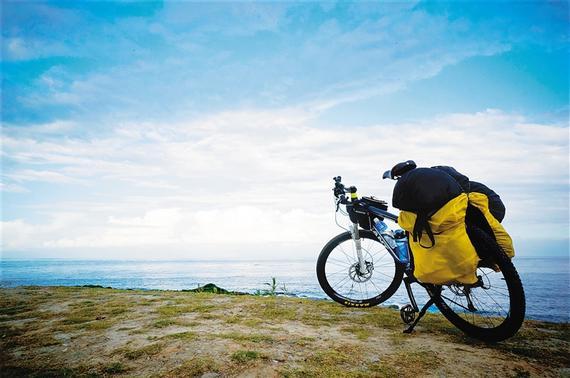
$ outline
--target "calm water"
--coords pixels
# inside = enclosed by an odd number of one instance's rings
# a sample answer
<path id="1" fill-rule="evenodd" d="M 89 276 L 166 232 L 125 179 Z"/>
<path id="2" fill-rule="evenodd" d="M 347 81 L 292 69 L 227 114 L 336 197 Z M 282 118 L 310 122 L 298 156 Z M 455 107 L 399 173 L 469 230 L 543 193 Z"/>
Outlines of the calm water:
<path id="1" fill-rule="evenodd" d="M 301 296 L 313 298 L 326 298 L 317 281 L 315 271 L 315 261 L 308 260 L 294 261 L 160 261 L 73 260 L 44 259 L 40 260 L 0 260 L 0 286 L 7 287 L 26 285 L 64 285 L 69 286 L 91 284 L 121 288 L 165 289 L 176 290 L 192 288 L 212 282 L 226 289 L 249 292 L 269 287 L 263 284 L 270 281 L 271 277 L 276 277 L 279 286 L 285 285 L 288 292 Z M 527 300 L 527 318 L 559 322 L 568 322 L 570 314 L 569 262 L 568 258 L 516 258 L 514 262 L 522 278 Z M 397 293 L 384 304 L 400 305 L 409 303 L 403 285 Z M 418 302 L 423 303 L 427 299 L 420 287 L 414 285 Z"/>

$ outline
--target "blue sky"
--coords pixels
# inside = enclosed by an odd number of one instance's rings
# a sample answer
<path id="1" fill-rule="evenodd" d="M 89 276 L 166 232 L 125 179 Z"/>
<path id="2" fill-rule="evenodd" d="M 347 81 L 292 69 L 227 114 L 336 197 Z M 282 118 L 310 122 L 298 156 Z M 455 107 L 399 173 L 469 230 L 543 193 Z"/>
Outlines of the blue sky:
<path id="1" fill-rule="evenodd" d="M 339 173 L 366 193 L 390 199 L 393 183 L 379 181 L 379 172 L 402 160 L 414 159 L 421 165 L 449 164 L 496 189 L 506 202 L 508 213 L 505 223 L 522 255 L 540 255 L 535 246 L 548 239 L 548 254 L 568 255 L 569 204 L 568 121 L 568 2 L 393 2 L 389 3 L 315 2 L 51 2 L 3 1 L 2 16 L 2 251 L 6 257 L 221 257 L 260 257 L 271 253 L 311 258 L 336 230 L 331 217 L 330 178 Z"/>

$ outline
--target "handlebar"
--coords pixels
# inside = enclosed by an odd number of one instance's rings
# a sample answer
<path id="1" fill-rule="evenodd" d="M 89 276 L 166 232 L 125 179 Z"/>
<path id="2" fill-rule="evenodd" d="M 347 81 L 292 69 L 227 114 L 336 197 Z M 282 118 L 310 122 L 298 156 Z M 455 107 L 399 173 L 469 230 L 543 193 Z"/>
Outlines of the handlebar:
<path id="1" fill-rule="evenodd" d="M 347 188 L 342 183 L 341 175 L 333 178 L 335 185 L 333 189 L 334 195 L 338 200 L 336 203 L 336 209 L 338 212 L 340 204 L 347 205 L 347 210 L 350 214 L 349 205 L 351 209 L 362 201 L 356 196 L 357 189 L 354 185 Z M 397 221 L 398 216 L 381 209 L 375 209 L 374 212 L 380 217 L 389 219 L 393 221 Z M 350 197 L 351 203 L 345 195 L 349 193 L 352 195 Z"/>
<path id="2" fill-rule="evenodd" d="M 344 194 L 350 193 L 354 202 L 355 195 L 358 189 L 354 186 L 351 186 L 347 188 L 345 186 L 341 181 L 341 175 L 333 178 L 335 182 L 335 187 L 333 188 L 334 196 L 339 199 L 337 206 L 337 210 L 339 204 L 347 205 L 348 200 Z"/>
<path id="3" fill-rule="evenodd" d="M 351 186 L 347 188 L 342 184 L 341 180 L 341 176 L 338 176 L 333 178 L 335 182 L 335 188 L 333 189 L 335 197 L 339 198 L 338 197 L 343 194 L 350 193 L 355 193 L 357 192 L 357 188 L 355 186 Z"/>

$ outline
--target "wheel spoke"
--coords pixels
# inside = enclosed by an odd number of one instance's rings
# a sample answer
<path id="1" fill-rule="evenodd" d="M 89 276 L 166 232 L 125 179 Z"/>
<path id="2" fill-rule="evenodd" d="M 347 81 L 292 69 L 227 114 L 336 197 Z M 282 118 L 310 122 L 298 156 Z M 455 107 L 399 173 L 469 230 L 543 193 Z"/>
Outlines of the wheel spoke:
<path id="1" fill-rule="evenodd" d="M 380 293 L 383 291 L 379 289 L 376 285 L 372 279 L 370 281 L 371 283 L 375 288 L 378 292 L 379 293 Z"/>
<path id="2" fill-rule="evenodd" d="M 487 324 L 490 324 L 491 328 L 494 328 L 495 326 L 495 325 L 492 321 L 492 317 L 488 315 L 484 314 L 480 315 L 482 317 L 487 321 Z M 475 295 L 474 297 L 472 297 L 474 301 L 478 303 L 477 307 L 481 308 L 479 309 L 484 309 L 485 307 L 481 302 Z"/>
<path id="3" fill-rule="evenodd" d="M 336 283 L 338 284 L 332 285 L 333 288 L 338 285 L 345 281 L 346 280 L 351 278 L 348 276 L 346 276 L 341 280 Z"/>
<path id="4" fill-rule="evenodd" d="M 350 260 L 350 256 L 346 253 L 347 252 L 341 251 L 345 256 L 349 264 L 351 264 L 352 261 L 356 261 L 354 260 Z"/>
<path id="5" fill-rule="evenodd" d="M 441 295 L 442 298 L 445 299 L 446 299 L 452 303 L 453 303 L 462 308 L 468 311 L 470 310 L 465 306 L 455 301 L 455 300 L 457 297 L 457 295 L 453 294 L 455 295 L 453 300 L 445 296 Z"/>
<path id="6" fill-rule="evenodd" d="M 499 291 L 493 288 L 490 288 L 485 290 L 492 291 L 493 291 L 497 293 L 497 295 L 499 295 L 509 298 L 509 295 Z"/>
<path id="7" fill-rule="evenodd" d="M 507 315 L 508 315 L 508 312 L 504 310 L 502 306 L 485 290 L 484 292 L 498 307 L 499 308 Z"/>
<path id="8" fill-rule="evenodd" d="M 344 262 L 337 259 L 331 258 L 330 257 L 327 261 L 327 264 L 330 263 L 332 264 L 332 265 L 342 266 L 346 267 L 347 266 L 349 266 L 353 264 L 348 264 Z M 336 263 L 334 264 L 333 265 L 332 263 Z"/>
<path id="9" fill-rule="evenodd" d="M 346 272 L 346 268 L 342 269 L 336 272 L 328 273 L 327 274 L 327 275 L 331 275 L 340 274 L 344 272 L 345 274 Z"/>

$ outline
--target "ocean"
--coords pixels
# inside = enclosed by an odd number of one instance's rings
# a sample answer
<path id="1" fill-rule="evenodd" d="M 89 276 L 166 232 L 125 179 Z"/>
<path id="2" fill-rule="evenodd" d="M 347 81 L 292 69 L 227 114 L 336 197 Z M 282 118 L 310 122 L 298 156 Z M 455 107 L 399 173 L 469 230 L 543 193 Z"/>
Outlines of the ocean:
<path id="1" fill-rule="evenodd" d="M 321 290 L 316 277 L 314 260 L 230 261 L 179 260 L 173 261 L 151 260 L 78 260 L 56 259 L 17 260 L 5 259 L 0 261 L 0 287 L 11 287 L 31 285 L 50 286 L 62 285 L 67 286 L 98 285 L 119 288 L 177 290 L 194 288 L 211 282 L 225 289 L 252 293 L 258 290 L 268 289 L 272 278 L 275 277 L 279 290 L 298 296 L 319 299 L 327 299 L 326 294 Z M 523 282 L 527 303 L 526 318 L 555 322 L 568 322 L 570 317 L 570 279 L 568 258 L 515 258 L 514 262 Z M 409 302 L 403 284 L 395 295 L 381 305 L 403 305 Z M 417 300 L 420 305 L 427 301 L 427 296 L 419 285 L 413 285 Z"/>

